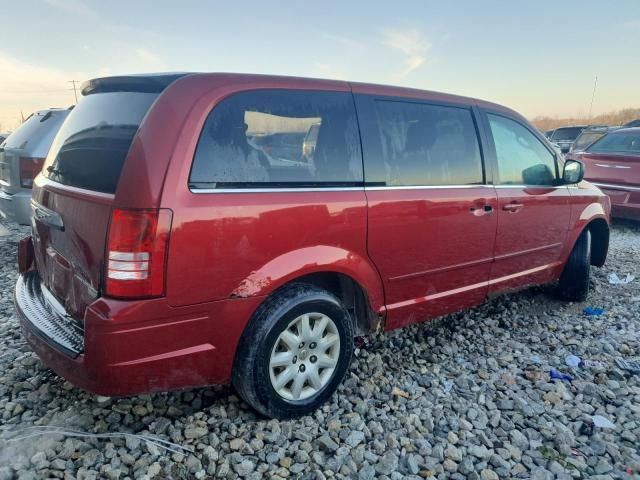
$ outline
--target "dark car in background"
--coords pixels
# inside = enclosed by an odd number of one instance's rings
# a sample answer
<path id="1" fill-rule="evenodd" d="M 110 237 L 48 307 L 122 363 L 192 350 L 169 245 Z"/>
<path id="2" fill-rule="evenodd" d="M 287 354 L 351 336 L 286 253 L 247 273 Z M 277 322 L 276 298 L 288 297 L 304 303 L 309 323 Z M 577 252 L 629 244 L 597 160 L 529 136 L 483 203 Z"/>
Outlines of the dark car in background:
<path id="1" fill-rule="evenodd" d="M 597 186 L 610 197 L 612 206 L 612 215 L 622 218 L 640 220 L 640 128 L 626 128 L 611 131 L 581 152 L 575 152 L 567 155 L 567 159 L 580 160 L 585 164 L 585 178 Z"/>
<path id="2" fill-rule="evenodd" d="M 624 124 L 625 129 L 626 128 L 631 128 L 640 127 L 640 119 L 637 119 Z"/>
<path id="3" fill-rule="evenodd" d="M 10 132 L 1 132 L 0 135 L 0 144 L 2 144 L 6 138 L 10 135 Z"/>
<path id="4" fill-rule="evenodd" d="M 579 126 L 562 127 L 555 129 L 549 138 L 551 142 L 559 148 L 563 154 L 568 153 L 570 150 L 573 143 L 580 134 L 586 127 L 586 125 Z"/>
<path id="5" fill-rule="evenodd" d="M 55 136 L 70 110 L 53 108 L 37 111 L 27 118 L 0 146 L 0 215 L 3 219 L 25 225 L 29 225 L 31 214 L 30 200 L 33 181 L 40 171 Z"/>

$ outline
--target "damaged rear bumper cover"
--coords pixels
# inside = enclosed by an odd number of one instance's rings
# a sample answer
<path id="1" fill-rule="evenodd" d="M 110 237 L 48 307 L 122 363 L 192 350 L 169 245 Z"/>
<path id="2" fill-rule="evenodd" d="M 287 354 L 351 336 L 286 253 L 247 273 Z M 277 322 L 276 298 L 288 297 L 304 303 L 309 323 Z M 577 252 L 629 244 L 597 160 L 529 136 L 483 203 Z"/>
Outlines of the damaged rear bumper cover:
<path id="1" fill-rule="evenodd" d="M 15 292 L 15 306 L 25 339 L 44 364 L 76 386 L 96 394 L 110 396 L 124 396 L 226 383 L 230 380 L 236 347 L 245 325 L 244 319 L 249 318 L 263 299 L 259 297 L 219 301 L 181 307 L 170 307 L 165 297 L 133 302 L 101 297 L 86 308 L 82 322 L 68 315 L 63 307 L 43 285 L 36 270 L 30 270 L 18 276 Z"/>

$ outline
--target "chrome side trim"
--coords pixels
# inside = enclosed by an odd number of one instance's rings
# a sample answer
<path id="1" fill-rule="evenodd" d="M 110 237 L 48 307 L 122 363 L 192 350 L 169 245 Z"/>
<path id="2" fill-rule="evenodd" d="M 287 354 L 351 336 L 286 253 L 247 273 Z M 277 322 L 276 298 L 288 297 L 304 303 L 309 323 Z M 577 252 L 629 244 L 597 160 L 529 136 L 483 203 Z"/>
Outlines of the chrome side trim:
<path id="1" fill-rule="evenodd" d="M 555 262 L 547 264 L 493 279 L 457 288 L 424 296 L 387 305 L 387 311 L 419 304 L 445 297 L 466 292 L 480 288 L 485 288 L 510 280 L 523 276 L 533 274 L 559 266 L 562 262 Z"/>
<path id="2" fill-rule="evenodd" d="M 482 188 L 493 188 L 493 185 L 483 184 L 485 185 L 437 185 L 397 186 L 374 186 L 352 187 L 330 187 L 296 188 L 244 188 L 224 189 L 190 188 L 190 192 L 195 194 L 212 193 L 284 193 L 307 192 L 330 192 L 353 191 L 373 191 L 396 190 L 411 190 L 434 189 L 459 189 Z"/>
<path id="3" fill-rule="evenodd" d="M 196 188 L 189 188 L 190 192 L 196 194 L 204 194 L 213 193 L 217 194 L 236 193 L 283 193 L 306 192 L 331 192 L 354 191 L 364 191 L 366 187 L 317 187 L 315 188 L 244 188 L 222 189 Z"/>
<path id="4" fill-rule="evenodd" d="M 482 185 L 427 185 L 405 186 L 375 186 L 365 187 L 365 191 L 373 191 L 396 190 L 412 190 L 435 189 L 461 189 L 484 188 L 493 188 L 493 185 L 484 184 Z"/>
<path id="5" fill-rule="evenodd" d="M 517 256 L 529 254 L 551 249 L 559 248 L 563 246 L 563 243 L 559 242 L 557 243 L 551 244 L 519 251 L 508 253 L 493 257 L 495 261 L 498 261 L 512 258 Z"/>
<path id="6" fill-rule="evenodd" d="M 603 183 L 590 182 L 594 185 L 598 187 L 606 188 L 610 188 L 614 189 L 632 191 L 640 191 L 640 187 L 634 186 L 609 184 Z"/>
<path id="7" fill-rule="evenodd" d="M 491 263 L 494 259 L 489 257 L 464 263 L 446 266 L 423 271 L 420 271 L 402 275 L 391 277 L 389 277 L 389 281 L 393 281 L 404 280 L 421 276 L 445 272 L 462 268 L 467 268 L 484 264 Z"/>
<path id="8" fill-rule="evenodd" d="M 549 269 L 555 268 L 562 263 L 558 261 L 552 263 L 536 267 L 526 270 L 522 271 L 512 274 L 489 280 L 489 286 L 514 279 L 523 276 L 535 273 Z"/>
<path id="9" fill-rule="evenodd" d="M 542 189 L 549 189 L 553 188 L 556 189 L 560 188 L 564 188 L 568 185 L 528 185 L 522 184 L 514 185 L 508 184 L 510 185 L 495 185 L 495 188 L 502 188 L 507 189 L 512 188 L 516 188 L 525 189 L 523 188 L 532 189 L 537 189 L 535 188 Z"/>
<path id="10" fill-rule="evenodd" d="M 85 195 L 89 195 L 100 198 L 108 200 L 112 200 L 115 198 L 115 194 L 111 194 L 107 193 L 94 191 L 77 187 L 65 185 L 50 179 L 41 174 L 36 177 L 34 183 L 41 187 L 49 186 L 56 189 L 63 191 Z"/>
<path id="11" fill-rule="evenodd" d="M 596 163 L 595 165 L 599 167 L 605 168 L 624 169 L 630 169 L 631 167 L 632 166 L 614 165 L 600 164 Z"/>
<path id="12" fill-rule="evenodd" d="M 480 288 L 486 288 L 489 282 L 485 281 L 474 284 L 429 295 L 399 302 L 387 305 L 387 309 L 388 311 L 409 306 L 423 303 L 452 295 L 458 294 L 473 290 Z"/>

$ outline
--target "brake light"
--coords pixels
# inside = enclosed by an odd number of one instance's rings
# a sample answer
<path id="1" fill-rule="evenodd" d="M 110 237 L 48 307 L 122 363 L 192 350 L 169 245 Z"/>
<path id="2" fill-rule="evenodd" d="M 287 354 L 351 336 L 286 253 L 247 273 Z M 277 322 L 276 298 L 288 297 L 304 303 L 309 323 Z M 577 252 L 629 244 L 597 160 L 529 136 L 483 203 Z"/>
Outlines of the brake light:
<path id="1" fill-rule="evenodd" d="M 172 211 L 167 209 L 123 210 L 114 208 L 111 218 L 106 256 L 106 267 L 105 295 L 123 298 L 162 296 L 164 292 L 166 259 L 172 219 Z"/>
<path id="2" fill-rule="evenodd" d="M 44 158 L 19 157 L 20 173 L 20 181 L 21 187 L 26 188 L 32 188 L 34 179 L 40 172 L 42 168 L 44 162 Z"/>

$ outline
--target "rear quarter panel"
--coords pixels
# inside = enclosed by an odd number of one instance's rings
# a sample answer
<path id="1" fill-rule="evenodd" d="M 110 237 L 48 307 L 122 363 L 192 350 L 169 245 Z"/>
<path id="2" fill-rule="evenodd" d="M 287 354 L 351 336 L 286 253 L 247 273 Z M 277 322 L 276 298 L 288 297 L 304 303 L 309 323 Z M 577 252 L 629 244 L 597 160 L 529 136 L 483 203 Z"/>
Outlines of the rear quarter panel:
<path id="1" fill-rule="evenodd" d="M 382 304 L 378 277 L 366 256 L 366 200 L 363 191 L 279 193 L 229 193 L 197 194 L 184 191 L 176 194 L 168 267 L 167 292 L 170 305 L 184 305 L 231 297 L 244 297 L 268 294 L 288 281 L 305 274 L 322 271 L 334 271 L 348 275 L 365 287 L 377 306 Z"/>

